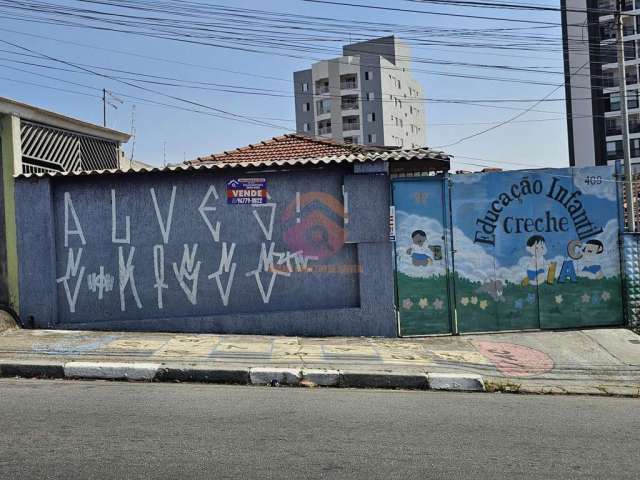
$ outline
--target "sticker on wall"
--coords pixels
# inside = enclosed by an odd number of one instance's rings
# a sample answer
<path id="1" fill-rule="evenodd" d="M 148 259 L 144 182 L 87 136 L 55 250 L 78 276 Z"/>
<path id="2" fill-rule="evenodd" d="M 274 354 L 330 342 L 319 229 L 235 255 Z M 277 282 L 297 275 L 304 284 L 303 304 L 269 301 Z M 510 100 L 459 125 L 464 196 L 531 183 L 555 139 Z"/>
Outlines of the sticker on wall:
<path id="1" fill-rule="evenodd" d="M 392 243 L 396 241 L 396 215 L 395 206 L 390 206 L 389 225 L 390 228 L 389 233 L 389 239 Z"/>
<path id="2" fill-rule="evenodd" d="M 243 204 L 250 205 L 259 205 L 267 203 L 267 190 L 265 178 L 239 178 L 228 181 L 226 185 L 227 199 L 227 204 L 239 205 Z"/>

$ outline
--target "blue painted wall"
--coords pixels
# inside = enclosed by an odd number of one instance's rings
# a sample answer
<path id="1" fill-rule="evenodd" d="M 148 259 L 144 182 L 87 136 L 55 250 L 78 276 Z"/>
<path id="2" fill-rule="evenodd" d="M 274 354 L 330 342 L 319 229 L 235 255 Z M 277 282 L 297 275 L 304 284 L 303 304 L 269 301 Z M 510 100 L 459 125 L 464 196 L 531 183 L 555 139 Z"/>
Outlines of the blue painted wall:
<path id="1" fill-rule="evenodd" d="M 307 335 L 396 335 L 391 246 L 388 240 L 389 182 L 384 166 L 361 174 L 344 167 L 283 172 L 206 171 L 114 174 L 71 177 L 22 178 L 17 180 L 16 191 L 20 269 L 21 315 L 39 327 Z M 234 178 L 265 178 L 269 197 L 266 205 L 228 205 L 226 183 Z"/>

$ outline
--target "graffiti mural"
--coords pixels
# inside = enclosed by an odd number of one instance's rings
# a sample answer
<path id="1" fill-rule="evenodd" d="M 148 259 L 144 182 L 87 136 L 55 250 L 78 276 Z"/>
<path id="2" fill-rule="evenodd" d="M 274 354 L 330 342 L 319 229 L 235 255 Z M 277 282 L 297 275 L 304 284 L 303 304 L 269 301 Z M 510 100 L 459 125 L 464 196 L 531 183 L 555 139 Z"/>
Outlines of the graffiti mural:
<path id="1" fill-rule="evenodd" d="M 201 176 L 177 177 L 171 181 L 152 182 L 147 178 L 116 185 L 105 180 L 93 183 L 63 182 L 55 185 L 54 198 L 58 302 L 58 313 L 61 323 L 96 321 L 104 319 L 127 319 L 354 307 L 359 305 L 357 246 L 345 244 L 345 209 L 342 198 L 342 177 L 327 175 L 317 182 L 292 175 L 285 180 L 279 177 L 241 180 Z"/>
<path id="2" fill-rule="evenodd" d="M 622 324 L 621 285 L 619 249 L 618 191 L 613 168 L 596 167 L 592 168 L 538 170 L 460 175 L 452 177 L 452 207 L 456 294 L 458 327 L 461 332 L 540 328 L 563 328 Z"/>

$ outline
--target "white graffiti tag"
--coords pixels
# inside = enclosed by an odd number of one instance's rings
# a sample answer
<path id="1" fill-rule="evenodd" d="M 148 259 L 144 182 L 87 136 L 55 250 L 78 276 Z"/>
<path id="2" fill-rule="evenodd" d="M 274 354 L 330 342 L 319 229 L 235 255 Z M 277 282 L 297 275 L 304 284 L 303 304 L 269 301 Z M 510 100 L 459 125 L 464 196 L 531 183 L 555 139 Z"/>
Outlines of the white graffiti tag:
<path id="1" fill-rule="evenodd" d="M 222 242 L 222 251 L 219 269 L 207 277 L 210 279 L 215 279 L 224 307 L 228 305 L 230 293 L 237 265 L 236 262 L 232 262 L 233 257 L 235 250 L 236 244 L 232 243 L 230 249 L 227 249 L 227 242 Z M 224 272 L 229 274 L 226 287 L 223 288 L 221 277 Z"/>
<path id="2" fill-rule="evenodd" d="M 138 294 L 135 282 L 134 273 L 133 257 L 135 253 L 135 247 L 130 247 L 128 254 L 126 263 L 125 264 L 123 246 L 118 247 L 119 263 L 119 289 L 120 295 L 121 311 L 126 311 L 125 292 L 127 285 L 130 285 L 131 292 L 138 308 L 141 309 L 142 305 Z"/>
<path id="3" fill-rule="evenodd" d="M 308 261 L 317 259 L 317 257 L 306 257 L 300 252 L 275 252 L 275 242 L 270 242 L 268 251 L 264 241 L 261 245 L 261 251 L 256 269 L 246 273 L 246 276 L 254 276 L 264 304 L 269 302 L 272 294 L 275 281 L 278 275 L 289 277 L 294 270 L 294 264 L 297 271 L 302 271 L 307 269 Z M 260 275 L 266 273 L 271 274 L 266 290 Z"/>
<path id="4" fill-rule="evenodd" d="M 69 192 L 64 192 L 64 244 L 65 248 L 69 247 L 69 238 L 71 235 L 75 235 L 79 236 L 82 245 L 86 245 L 86 241 L 84 235 L 82 227 L 75 209 Z M 75 226 L 75 227 L 72 231 L 70 228 L 70 214 Z"/>
<path id="5" fill-rule="evenodd" d="M 179 269 L 177 263 L 173 263 L 173 269 L 177 280 L 188 299 L 193 305 L 197 305 L 197 294 L 199 274 L 202 261 L 195 261 L 198 245 L 199 244 L 193 244 L 192 250 L 190 252 L 188 244 L 184 244 L 182 260 Z M 186 281 L 192 281 L 191 288 L 187 285 Z"/>
<path id="6" fill-rule="evenodd" d="M 81 284 L 85 273 L 85 267 L 80 265 L 83 249 L 79 248 L 76 256 L 74 256 L 74 251 L 71 247 L 68 251 L 68 256 L 65 276 L 56 279 L 57 283 L 62 283 L 64 288 L 69 307 L 71 313 L 75 313 L 75 309 Z M 72 293 L 70 286 L 69 281 L 77 277 L 75 285 Z"/>
<path id="7" fill-rule="evenodd" d="M 220 221 L 216 221 L 215 228 L 207 215 L 207 212 L 215 212 L 218 208 L 208 204 L 209 200 L 212 195 L 217 201 L 219 198 L 218 193 L 212 184 L 207 191 L 198 209 L 198 211 L 202 217 L 208 228 L 215 242 L 219 242 L 221 223 Z"/>
<path id="8" fill-rule="evenodd" d="M 169 209 L 167 214 L 167 218 L 163 220 L 158 203 L 156 193 L 154 188 L 150 188 L 150 192 L 152 199 L 154 208 L 160 229 L 164 244 L 168 243 L 172 222 L 175 201 L 176 191 L 176 186 L 173 186 L 169 204 Z"/>
<path id="9" fill-rule="evenodd" d="M 116 191 L 113 189 L 111 189 L 111 197 L 112 219 L 112 243 L 129 244 L 131 239 L 130 232 L 130 216 L 125 216 L 125 236 L 121 238 L 117 238 L 117 219 L 116 196 Z"/>
<path id="10" fill-rule="evenodd" d="M 157 291 L 157 300 L 159 309 L 163 309 L 163 289 L 168 289 L 168 285 L 165 283 L 164 252 L 164 245 L 155 245 L 153 248 L 155 282 L 154 287 Z"/>
<path id="11" fill-rule="evenodd" d="M 105 274 L 104 267 L 102 264 L 99 268 L 99 273 L 93 273 L 89 274 L 87 278 L 89 291 L 94 293 L 98 292 L 98 299 L 102 301 L 105 292 L 111 292 L 113 289 L 115 281 L 113 275 L 109 274 Z"/>

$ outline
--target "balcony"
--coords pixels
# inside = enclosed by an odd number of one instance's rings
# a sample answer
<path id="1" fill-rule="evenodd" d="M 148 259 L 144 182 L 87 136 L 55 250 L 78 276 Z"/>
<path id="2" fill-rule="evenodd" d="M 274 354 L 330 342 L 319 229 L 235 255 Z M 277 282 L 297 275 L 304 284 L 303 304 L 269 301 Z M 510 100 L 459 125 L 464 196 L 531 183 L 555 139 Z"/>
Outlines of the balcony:
<path id="1" fill-rule="evenodd" d="M 331 121 L 327 120 L 322 120 L 324 121 L 319 121 L 317 125 L 317 130 L 319 135 L 328 135 L 332 133 L 332 126 Z"/>
<path id="2" fill-rule="evenodd" d="M 350 96 L 343 96 L 341 100 L 341 108 L 343 111 L 346 110 L 357 110 L 359 109 L 359 105 L 358 96 L 356 95 L 352 95 Z"/>
<path id="3" fill-rule="evenodd" d="M 341 75 L 340 80 L 340 88 L 344 90 L 353 89 L 357 89 L 358 87 L 357 75 L 355 74 L 348 74 L 344 75 Z"/>
<path id="4" fill-rule="evenodd" d="M 315 86 L 315 93 L 318 94 L 326 94 L 330 92 L 329 83 L 328 79 L 322 79 L 324 80 L 316 81 Z"/>
<path id="5" fill-rule="evenodd" d="M 618 125 L 614 126 L 607 126 L 606 129 L 606 136 L 610 136 L 621 135 L 622 133 L 622 127 Z"/>
<path id="6" fill-rule="evenodd" d="M 352 117 L 352 119 L 348 118 L 349 117 L 344 117 L 343 120 L 343 131 L 360 130 L 360 122 L 359 117 Z"/>

